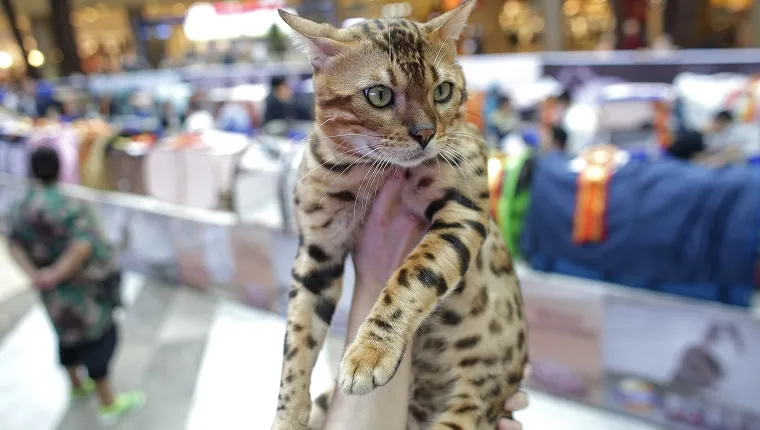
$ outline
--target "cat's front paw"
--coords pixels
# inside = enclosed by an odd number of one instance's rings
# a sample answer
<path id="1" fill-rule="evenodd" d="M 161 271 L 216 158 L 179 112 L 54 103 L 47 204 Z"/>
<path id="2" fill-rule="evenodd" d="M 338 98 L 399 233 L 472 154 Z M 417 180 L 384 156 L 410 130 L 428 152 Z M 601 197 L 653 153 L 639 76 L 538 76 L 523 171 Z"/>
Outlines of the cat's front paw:
<path id="1" fill-rule="evenodd" d="M 386 385 L 396 372 L 403 356 L 405 345 L 401 342 L 396 343 L 389 341 L 381 342 L 367 339 L 360 334 L 345 352 L 341 364 L 338 377 L 341 392 L 346 395 L 360 395 L 365 394 L 380 386 Z"/>

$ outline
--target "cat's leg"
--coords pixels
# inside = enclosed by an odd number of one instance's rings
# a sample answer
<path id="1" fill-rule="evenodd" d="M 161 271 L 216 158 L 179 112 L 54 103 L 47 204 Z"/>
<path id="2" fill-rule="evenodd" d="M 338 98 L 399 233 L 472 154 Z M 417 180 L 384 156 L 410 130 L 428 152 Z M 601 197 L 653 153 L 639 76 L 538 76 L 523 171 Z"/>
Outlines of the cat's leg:
<path id="1" fill-rule="evenodd" d="M 339 373 L 339 385 L 344 394 L 364 394 L 387 383 L 395 373 L 400 362 L 406 345 L 411 342 L 419 326 L 433 311 L 442 297 L 455 290 L 478 253 L 486 237 L 488 195 L 486 181 L 472 181 L 475 199 L 467 198 L 458 190 L 453 188 L 445 190 L 443 196 L 429 205 L 426 213 L 432 224 L 427 234 L 392 276 L 365 322 L 360 326 L 356 338 L 344 354 Z"/>
<path id="2" fill-rule="evenodd" d="M 449 430 L 453 429 L 466 430 L 478 430 L 480 426 L 486 419 L 487 405 L 483 399 L 479 389 L 469 381 L 460 378 L 455 385 L 443 412 L 429 425 L 428 430 Z"/>
<path id="3" fill-rule="evenodd" d="M 331 404 L 334 391 L 334 387 L 331 388 L 317 397 L 314 402 L 311 412 L 308 426 L 309 430 L 322 430 L 324 426 L 327 417 L 327 413 Z"/>
<path id="4" fill-rule="evenodd" d="M 323 344 L 337 303 L 341 294 L 344 265 L 346 254 L 344 242 L 333 237 L 332 242 L 327 239 L 330 235 L 318 234 L 309 230 L 302 238 L 292 274 L 292 288 L 289 294 L 288 312 L 281 380 L 276 419 L 271 429 L 280 430 L 302 430 L 307 428 L 311 409 L 310 388 L 311 375 L 319 352 Z"/>

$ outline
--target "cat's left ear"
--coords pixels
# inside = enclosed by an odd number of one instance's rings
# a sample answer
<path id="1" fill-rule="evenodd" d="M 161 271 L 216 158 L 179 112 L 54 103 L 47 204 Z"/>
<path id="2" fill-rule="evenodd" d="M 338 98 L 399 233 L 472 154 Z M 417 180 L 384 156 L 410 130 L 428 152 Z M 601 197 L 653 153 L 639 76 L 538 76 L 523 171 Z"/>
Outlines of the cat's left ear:
<path id="1" fill-rule="evenodd" d="M 278 12 L 283 21 L 300 34 L 305 42 L 311 64 L 316 69 L 320 69 L 331 58 L 345 51 L 349 48 L 349 44 L 347 40 L 342 40 L 341 30 L 335 28 L 324 24 L 320 24 L 299 16 L 290 13 L 280 9 Z"/>
<path id="2" fill-rule="evenodd" d="M 440 42 L 449 42 L 453 43 L 458 40 L 476 3 L 476 0 L 464 0 L 466 1 L 455 9 L 437 17 L 424 24 L 429 33 L 429 38 L 435 39 Z"/>

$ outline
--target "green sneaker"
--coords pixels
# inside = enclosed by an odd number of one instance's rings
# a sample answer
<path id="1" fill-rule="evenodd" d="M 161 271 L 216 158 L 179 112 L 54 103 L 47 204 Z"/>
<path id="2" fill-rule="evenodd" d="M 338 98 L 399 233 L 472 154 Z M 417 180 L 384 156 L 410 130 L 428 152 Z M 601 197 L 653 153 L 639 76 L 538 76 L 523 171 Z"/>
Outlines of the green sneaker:
<path id="1" fill-rule="evenodd" d="M 141 392 L 131 392 L 127 393 L 118 394 L 112 405 L 100 408 L 100 415 L 101 423 L 105 426 L 111 426 L 117 424 L 120 418 L 132 411 L 141 408 L 145 403 L 145 395 Z"/>
<path id="2" fill-rule="evenodd" d="M 96 386 L 94 381 L 90 379 L 87 379 L 82 382 L 81 387 L 75 388 L 77 387 L 72 387 L 72 397 L 77 400 L 81 400 L 84 399 L 89 398 L 94 391 Z"/>

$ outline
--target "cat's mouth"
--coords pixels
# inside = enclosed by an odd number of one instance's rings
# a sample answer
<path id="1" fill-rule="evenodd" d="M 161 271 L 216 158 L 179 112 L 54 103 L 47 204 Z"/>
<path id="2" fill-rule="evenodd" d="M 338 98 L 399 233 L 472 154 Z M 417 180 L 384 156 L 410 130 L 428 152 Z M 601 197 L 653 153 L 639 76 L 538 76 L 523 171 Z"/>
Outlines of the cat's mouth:
<path id="1" fill-rule="evenodd" d="M 403 153 L 391 157 L 392 162 L 398 166 L 405 167 L 415 167 L 421 164 L 429 159 L 434 158 L 436 155 L 435 151 L 429 148 L 428 149 Z"/>

